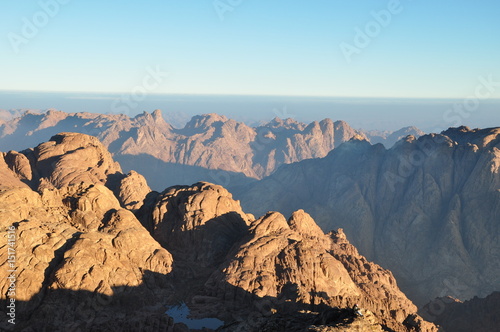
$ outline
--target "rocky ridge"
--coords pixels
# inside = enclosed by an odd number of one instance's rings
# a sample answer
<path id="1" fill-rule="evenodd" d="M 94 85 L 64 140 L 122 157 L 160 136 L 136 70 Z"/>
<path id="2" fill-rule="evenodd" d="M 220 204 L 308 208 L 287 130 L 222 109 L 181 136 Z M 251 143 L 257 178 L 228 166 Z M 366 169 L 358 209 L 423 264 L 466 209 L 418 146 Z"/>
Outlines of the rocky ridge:
<path id="1" fill-rule="evenodd" d="M 353 140 L 335 149 L 325 158 L 304 161 L 282 167 L 272 175 L 256 183 L 246 186 L 235 192 L 245 210 L 259 215 L 273 208 L 288 214 L 299 207 L 307 210 L 324 230 L 343 228 L 349 238 L 362 254 L 394 272 L 404 292 L 420 306 L 435 298 L 448 295 L 464 300 L 477 296 L 485 296 L 500 288 L 499 270 L 500 248 L 498 240 L 500 229 L 500 128 L 480 129 L 461 127 L 417 138 L 409 136 L 387 151 L 381 144 L 372 145 L 364 140 Z"/>
<path id="2" fill-rule="evenodd" d="M 284 324 L 288 317 L 298 317 L 304 313 L 308 318 L 296 318 L 311 328 L 339 327 L 344 321 L 339 318 L 317 325 L 308 320 L 336 307 L 344 307 L 358 301 L 366 312 L 366 320 L 355 320 L 359 326 L 389 328 L 395 331 L 436 331 L 435 326 L 416 317 L 416 308 L 398 289 L 392 274 L 360 256 L 340 232 L 325 235 L 310 216 L 302 211 L 295 212 L 288 220 L 278 213 L 269 213 L 258 219 L 245 213 L 227 190 L 220 186 L 206 183 L 168 188 L 163 193 L 149 192 L 143 178 L 135 173 L 123 174 L 103 145 L 91 136 L 62 132 L 34 149 L 3 154 L 0 160 L 2 187 L 0 193 L 0 222 L 4 232 L 14 224 L 16 228 L 16 296 L 19 327 L 31 332 L 35 325 L 49 331 L 75 331 L 79 328 L 103 331 L 151 330 L 156 331 L 188 331 L 185 326 L 177 323 L 163 313 L 166 305 L 181 300 L 186 301 L 195 317 L 218 317 L 226 322 L 225 331 L 260 331 L 267 324 Z M 7 239 L 3 236 L 0 243 L 0 286 L 3 302 L 9 286 L 7 282 Z"/>
<path id="3" fill-rule="evenodd" d="M 292 119 L 274 119 L 268 123 L 255 127 L 250 127 L 243 123 L 215 114 L 195 115 L 182 129 L 176 129 L 166 122 L 159 110 L 149 113 L 145 112 L 132 118 L 121 114 L 71 113 L 52 110 L 44 113 L 27 112 L 21 116 L 0 124 L 0 150 L 22 149 L 39 144 L 59 132 L 78 132 L 96 136 L 125 168 L 137 170 L 158 185 L 157 190 L 163 189 L 163 185 L 174 185 L 178 179 L 191 183 L 201 178 L 222 184 L 235 184 L 261 178 L 270 174 L 281 165 L 311 158 L 324 157 L 329 151 L 355 136 L 364 134 L 353 129 L 346 122 L 327 119 L 307 125 Z M 177 178 L 166 174 L 173 172 Z"/>

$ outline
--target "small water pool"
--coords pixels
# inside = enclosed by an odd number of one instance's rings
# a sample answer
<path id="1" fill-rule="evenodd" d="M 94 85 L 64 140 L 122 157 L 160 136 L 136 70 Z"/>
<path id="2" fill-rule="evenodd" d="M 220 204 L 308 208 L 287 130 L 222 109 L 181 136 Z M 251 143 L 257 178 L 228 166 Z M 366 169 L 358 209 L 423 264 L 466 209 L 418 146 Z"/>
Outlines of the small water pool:
<path id="1" fill-rule="evenodd" d="M 216 329 L 224 325 L 224 322 L 216 318 L 212 318 L 194 319 L 188 318 L 190 311 L 186 304 L 182 302 L 182 304 L 176 306 L 172 306 L 167 309 L 166 314 L 173 318 L 175 323 L 183 323 L 187 325 L 191 329 L 200 329 L 205 328 Z"/>

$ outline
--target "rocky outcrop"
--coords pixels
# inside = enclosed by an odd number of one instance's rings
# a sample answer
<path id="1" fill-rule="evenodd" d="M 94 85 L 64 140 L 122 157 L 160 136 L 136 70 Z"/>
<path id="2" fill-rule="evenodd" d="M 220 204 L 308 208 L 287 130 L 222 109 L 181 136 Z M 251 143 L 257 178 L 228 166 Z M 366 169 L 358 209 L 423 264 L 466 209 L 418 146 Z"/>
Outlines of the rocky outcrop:
<path id="1" fill-rule="evenodd" d="M 137 214 L 144 226 L 149 230 L 156 240 L 171 252 L 174 259 L 172 279 L 176 293 L 173 297 L 187 302 L 194 317 L 216 317 L 230 323 L 221 331 L 262 331 L 271 326 L 284 324 L 281 317 L 296 317 L 302 330 L 313 323 L 314 312 L 323 311 L 333 307 L 350 307 L 358 302 L 370 314 L 373 320 L 369 325 L 390 328 L 396 331 L 407 331 L 410 325 L 405 323 L 413 317 L 413 331 L 435 331 L 435 327 L 416 316 L 416 308 L 399 289 L 392 274 L 362 257 L 340 232 L 326 236 L 308 214 L 301 210 L 294 212 L 288 220 L 280 213 L 271 212 L 258 219 L 243 212 L 239 204 L 225 188 L 209 183 L 197 183 L 191 186 L 177 186 L 169 188 L 161 193 L 151 193 Z M 311 312 L 304 317 L 299 313 L 304 310 Z"/>
<path id="2" fill-rule="evenodd" d="M 306 212 L 298 210 L 287 220 L 280 214 L 273 211 L 251 223 L 249 237 L 245 237 L 229 256 L 222 269 L 214 272 L 205 285 L 206 294 L 224 301 L 226 309 L 225 319 L 233 318 L 244 308 L 254 308 L 250 312 L 251 319 L 238 323 L 242 326 L 253 321 L 255 331 L 264 329 L 269 323 L 265 317 L 271 318 L 274 313 L 287 314 L 291 315 L 302 310 L 321 311 L 334 307 L 352 307 L 356 302 L 372 315 L 374 325 L 404 332 L 408 327 L 403 322 L 416 313 L 416 308 L 397 287 L 396 282 L 392 274 L 362 257 L 340 232 L 335 235 L 325 235 Z M 433 325 L 418 318 L 418 322 L 415 326 L 414 330 L 429 331 L 436 330 Z"/>
<path id="3" fill-rule="evenodd" d="M 84 135 L 73 133 L 62 133 L 52 137 L 48 142 L 38 145 L 33 151 L 36 162 L 35 167 L 41 179 L 44 179 L 51 183 L 54 187 L 59 188 L 66 186 L 83 182 L 92 183 L 106 183 L 109 175 L 121 172 L 121 168 L 112 158 L 110 154 L 99 141 L 97 138 L 88 135 Z"/>
<path id="4" fill-rule="evenodd" d="M 176 264 L 174 272 L 178 274 L 180 279 L 206 279 L 224 260 L 227 253 L 235 243 L 245 235 L 250 221 L 254 217 L 245 214 L 241 209 L 239 202 L 233 200 L 231 195 L 227 190 L 220 186 L 207 183 L 198 183 L 191 186 L 177 186 L 166 189 L 162 194 L 152 193 L 146 201 L 144 207 L 137 213 L 143 224 L 160 244 L 173 254 Z"/>
<path id="5" fill-rule="evenodd" d="M 139 209 L 143 204 L 143 202 L 148 194 L 152 191 L 151 190 L 145 178 L 140 174 L 134 171 L 130 171 L 126 176 L 120 179 L 118 183 L 115 187 L 115 194 L 119 200 L 123 207 L 134 211 Z"/>
<path id="6" fill-rule="evenodd" d="M 173 260 L 171 254 L 155 241 L 130 210 L 123 209 L 111 189 L 105 186 L 108 176 L 119 172 L 119 167 L 96 138 L 79 134 L 58 134 L 53 140 L 21 153 L 11 151 L 0 158 L 2 185 L 0 189 L 0 228 L 5 235 L 11 228 L 13 242 L 5 236 L 0 237 L 0 287 L 3 304 L 12 285 L 7 278 L 14 266 L 15 288 L 15 298 L 17 305 L 16 329 L 27 328 L 37 322 L 46 322 L 42 328 L 48 331 L 67 331 L 110 323 L 108 318 L 126 309 L 123 302 L 132 292 L 141 308 L 135 319 L 142 324 L 147 317 L 158 312 L 158 306 L 170 292 L 166 282 L 166 276 L 172 269 Z M 13 326 L 2 320 L 2 329 L 9 329 Z M 130 197 L 118 190 L 122 197 Z M 52 317 L 47 324 L 47 316 Z"/>
<path id="7" fill-rule="evenodd" d="M 29 162 L 25 156 L 20 154 L 16 152 L 2 153 L 0 151 L 0 191 L 5 190 L 11 188 L 29 188 L 29 184 L 32 176 L 31 171 L 31 167 L 29 166 Z"/>
<path id="8" fill-rule="evenodd" d="M 371 312 L 378 325 L 389 327 L 396 331 L 407 331 L 403 322 L 410 316 L 416 314 L 416 308 L 399 289 L 392 274 L 362 257 L 340 232 L 335 235 L 325 235 L 308 214 L 301 210 L 294 212 L 287 221 L 281 213 L 271 212 L 256 220 L 242 211 L 240 206 L 223 187 L 207 183 L 198 183 L 191 186 L 170 187 L 161 194 L 153 193 L 148 196 L 143 207 L 138 212 L 139 218 L 161 244 L 171 252 L 174 258 L 174 270 L 172 274 L 177 289 L 188 289 L 177 295 L 189 300 L 193 315 L 204 317 L 217 317 L 226 321 L 236 320 L 232 330 L 244 328 L 249 322 L 245 317 L 251 316 L 250 320 L 267 324 L 266 319 L 277 313 L 290 315 L 303 309 L 319 311 L 333 307 L 348 307 L 358 303 Z M 434 327 L 420 319 L 419 328 L 423 331 L 432 331 Z M 260 331 L 263 326 L 252 324 L 249 331 Z M 189 279 L 189 287 L 184 283 Z"/>
<path id="9" fill-rule="evenodd" d="M 2 176 L 4 180 L 2 185 L 6 188 L 19 187 L 28 187 L 40 191 L 45 188 L 59 188 L 82 183 L 100 183 L 105 184 L 116 178 L 123 177 L 119 164 L 114 161 L 111 155 L 98 139 L 88 135 L 72 133 L 60 133 L 50 138 L 50 140 L 39 145 L 33 149 L 28 149 L 21 152 L 12 151 L 1 154 L 0 163 L 0 168 L 3 168 Z"/>
<path id="10" fill-rule="evenodd" d="M 500 288 L 499 270 L 500 246 L 498 241 L 500 208 L 500 128 L 478 130 L 462 127 L 450 129 L 440 134 L 425 135 L 418 139 L 409 136 L 387 151 L 381 144 L 372 145 L 365 141 L 353 140 L 338 147 L 325 158 L 304 161 L 283 167 L 269 177 L 236 191 L 234 196 L 240 199 L 244 210 L 258 215 L 274 209 L 287 214 L 298 208 L 308 211 L 325 231 L 343 227 L 348 237 L 363 255 L 389 269 L 394 273 L 405 293 L 420 306 L 436 297 L 449 295 L 465 300 L 477 295 L 484 296 Z"/>
<path id="11" fill-rule="evenodd" d="M 259 299 L 268 297 L 281 300 L 284 305 L 288 299 L 294 303 L 298 303 L 315 305 L 335 303 L 340 306 L 346 306 L 345 298 L 359 296 L 359 290 L 349 276 L 343 265 L 327 252 L 322 242 L 327 242 L 322 231 L 317 239 L 292 228 L 282 214 L 272 212 L 265 215 L 252 223 L 250 230 L 250 238 L 245 238 L 244 242 L 240 244 L 238 250 L 222 270 L 215 274 L 208 283 L 220 283 L 214 286 L 213 296 L 234 298 L 236 302 L 245 303 L 244 298 L 240 298 L 239 294 L 248 294 Z M 232 289 L 235 295 L 228 293 Z M 290 218 L 297 220 L 296 216 Z"/>

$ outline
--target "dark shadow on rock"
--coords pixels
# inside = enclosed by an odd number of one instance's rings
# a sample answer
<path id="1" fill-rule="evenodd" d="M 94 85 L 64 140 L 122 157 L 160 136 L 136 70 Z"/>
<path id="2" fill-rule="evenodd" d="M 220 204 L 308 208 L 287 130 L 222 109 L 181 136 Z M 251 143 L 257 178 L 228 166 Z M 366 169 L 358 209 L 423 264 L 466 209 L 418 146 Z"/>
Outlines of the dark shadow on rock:
<path id="1" fill-rule="evenodd" d="M 176 323 L 173 318 L 165 314 L 168 305 L 173 305 L 175 298 L 170 276 L 149 271 L 145 271 L 142 282 L 139 286 L 121 286 L 113 287 L 113 296 L 84 290 L 46 289 L 35 295 L 31 301 L 15 301 L 15 325 L 8 323 L 8 300 L 4 299 L 0 300 L 0 316 L 4 317 L 0 323 L 0 330 L 5 331 L 44 332 L 115 331 L 125 332 L 130 331 L 191 331 L 182 324 Z M 247 300 L 236 303 L 223 297 L 212 299 L 216 302 L 209 303 L 209 307 L 221 309 L 216 317 L 225 320 L 226 325 L 217 331 L 261 331 L 262 326 L 279 326 L 272 331 L 298 331 L 318 320 L 319 314 L 300 312 L 306 310 L 324 311 L 333 309 L 326 306 L 314 306 L 293 302 L 284 302 L 272 297 L 258 298 L 240 289 L 239 293 L 247 293 L 240 298 Z M 196 309 L 201 303 L 185 300 L 192 312 L 196 317 Z M 203 329 L 208 332 L 213 330 Z M 228 284 L 227 287 L 235 287 Z"/>
<path id="2" fill-rule="evenodd" d="M 40 292 L 42 298 L 37 294 L 29 301 L 15 301 L 15 325 L 8 322 L 9 317 L 6 311 L 8 303 L 5 299 L 0 300 L 0 316 L 4 318 L 0 322 L 0 330 L 5 331 L 47 332 L 52 331 L 74 332 L 81 331 L 167 331 L 169 326 L 173 326 L 173 320 L 165 314 L 165 298 L 161 297 L 171 291 L 165 281 L 168 276 L 152 272 L 146 271 L 143 276 L 142 284 L 136 287 L 127 286 L 113 287 L 113 295 L 109 296 L 95 292 L 80 290 L 56 289 L 45 289 Z"/>
<path id="3" fill-rule="evenodd" d="M 197 192 L 187 190 L 179 192 L 177 196 L 168 200 L 166 205 L 162 205 L 162 209 L 169 212 L 164 214 L 162 220 L 156 224 L 152 219 L 153 213 L 161 196 L 156 192 L 149 193 L 142 207 L 135 213 L 138 219 L 158 243 L 173 255 L 173 269 L 169 276 L 170 281 L 176 290 L 176 300 L 188 302 L 193 296 L 204 293 L 204 286 L 210 276 L 226 262 L 234 253 L 241 243 L 242 239 L 248 234 L 248 226 L 242 216 L 236 212 L 228 212 L 206 221 L 200 225 L 186 225 L 185 214 L 181 207 Z M 177 187 L 174 186 L 165 190 L 164 192 Z"/>
<path id="4" fill-rule="evenodd" d="M 500 292 L 494 292 L 484 298 L 475 297 L 467 301 L 462 302 L 450 297 L 437 298 L 420 309 L 419 313 L 423 318 L 436 323 L 442 327 L 443 331 L 448 332 L 464 332 L 472 331 L 483 332 L 498 331 L 500 324 Z"/>

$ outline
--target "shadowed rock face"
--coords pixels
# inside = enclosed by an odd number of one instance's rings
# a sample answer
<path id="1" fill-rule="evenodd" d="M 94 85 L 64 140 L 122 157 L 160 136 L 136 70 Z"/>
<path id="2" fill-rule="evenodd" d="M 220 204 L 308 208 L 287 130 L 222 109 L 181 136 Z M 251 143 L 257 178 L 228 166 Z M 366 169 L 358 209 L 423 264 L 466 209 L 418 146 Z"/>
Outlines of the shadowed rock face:
<path id="1" fill-rule="evenodd" d="M 167 305 L 182 301 L 187 303 L 194 317 L 218 317 L 233 325 L 224 327 L 225 331 L 262 331 L 267 326 L 281 326 L 288 318 L 295 317 L 302 327 L 316 329 L 327 323 L 326 318 L 317 320 L 321 312 L 359 303 L 367 317 L 358 319 L 341 316 L 328 321 L 332 327 L 379 329 L 383 327 L 406 332 L 410 317 L 415 331 L 436 331 L 435 327 L 416 316 L 416 308 L 399 290 L 391 273 L 364 259 L 340 232 L 325 235 L 305 211 L 296 211 L 287 221 L 279 212 L 268 213 L 256 220 L 252 215 L 245 214 L 229 192 L 221 186 L 203 182 L 188 186 L 171 187 L 161 193 L 150 192 L 143 178 L 138 173 L 122 174 L 102 144 L 87 135 L 63 133 L 32 150 L 3 154 L 0 163 L 3 185 L 0 191 L 0 226 L 4 234 L 13 224 L 16 228 L 16 296 L 20 327 L 32 331 L 34 325 L 45 331 L 71 331 L 75 330 L 123 331 L 149 328 L 156 331 L 180 331 L 189 329 L 161 315 Z M 0 310 L 5 310 L 9 284 L 7 280 L 9 263 L 6 237 L 0 237 L 0 286 L 2 305 Z M 73 159 L 76 152 L 83 160 Z M 12 327 L 2 322 L 4 330 Z"/>
<path id="2" fill-rule="evenodd" d="M 474 130 L 463 127 L 449 129 L 441 134 L 426 135 L 416 139 L 410 136 L 399 142 L 391 149 L 387 150 L 381 145 L 371 145 L 365 141 L 353 140 L 338 147 L 325 158 L 304 161 L 282 167 L 271 176 L 236 191 L 234 196 L 240 199 L 245 210 L 259 215 L 271 209 L 289 213 L 298 208 L 308 211 L 324 230 L 344 228 L 348 237 L 362 254 L 393 271 L 405 293 L 420 306 L 434 298 L 448 294 L 465 300 L 476 295 L 484 296 L 500 288 L 500 243 L 498 239 L 500 232 L 500 128 Z"/>
<path id="3" fill-rule="evenodd" d="M 456 299 L 450 297 L 442 298 L 438 298 L 424 306 L 420 311 L 424 317 L 440 325 L 444 331 L 457 332 L 475 331 L 479 332 L 496 331 L 500 325 L 500 318 L 498 314 L 500 311 L 500 292 L 495 292 L 484 298 L 474 298 L 468 301 L 462 302 Z"/>

